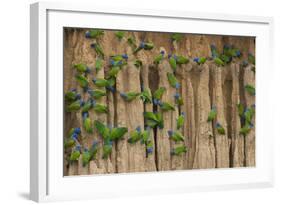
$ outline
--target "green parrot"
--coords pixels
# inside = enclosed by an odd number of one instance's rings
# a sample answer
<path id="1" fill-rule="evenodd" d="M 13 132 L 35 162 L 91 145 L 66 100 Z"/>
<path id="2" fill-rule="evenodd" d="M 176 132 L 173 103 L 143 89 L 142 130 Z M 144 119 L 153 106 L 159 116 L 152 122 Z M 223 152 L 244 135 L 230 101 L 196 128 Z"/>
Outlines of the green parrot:
<path id="1" fill-rule="evenodd" d="M 240 117 L 243 117 L 245 109 L 243 104 L 239 103 L 237 105 L 238 113 Z"/>
<path id="2" fill-rule="evenodd" d="M 249 84 L 247 84 L 246 86 L 245 84 L 245 89 L 250 95 L 255 96 L 255 87 Z"/>
<path id="3" fill-rule="evenodd" d="M 119 73 L 120 69 L 121 70 L 119 66 L 115 66 L 111 67 L 112 68 L 108 71 L 107 75 L 107 78 L 111 78 L 112 77 L 116 78 L 118 73 Z"/>
<path id="4" fill-rule="evenodd" d="M 157 112 L 156 114 L 155 112 L 156 119 L 157 117 L 158 122 L 157 126 L 161 129 L 165 128 L 164 127 L 164 123 L 163 116 L 161 112 Z"/>
<path id="5" fill-rule="evenodd" d="M 150 127 L 147 127 L 141 134 L 141 144 L 147 144 L 149 140 L 150 136 Z"/>
<path id="6" fill-rule="evenodd" d="M 175 55 L 176 63 L 180 65 L 189 63 L 189 59 L 187 57 L 180 55 Z"/>
<path id="7" fill-rule="evenodd" d="M 217 110 L 215 106 L 214 105 L 208 115 L 207 121 L 210 122 L 214 120 L 216 118 L 217 114 Z"/>
<path id="8" fill-rule="evenodd" d="M 65 100 L 71 102 L 72 102 L 81 98 L 81 95 L 77 93 L 76 89 L 71 89 L 71 90 L 66 92 L 65 95 Z"/>
<path id="9" fill-rule="evenodd" d="M 104 35 L 104 31 L 99 29 L 92 29 L 88 31 L 86 31 L 85 36 L 87 38 L 91 38 L 96 39 Z"/>
<path id="10" fill-rule="evenodd" d="M 92 121 L 89 116 L 88 112 L 84 112 L 83 115 L 83 126 L 85 129 L 87 133 L 93 133 L 93 126 Z"/>
<path id="11" fill-rule="evenodd" d="M 110 134 L 109 137 L 111 141 L 122 139 L 124 135 L 128 132 L 128 128 L 124 127 L 115 127 L 110 130 Z"/>
<path id="12" fill-rule="evenodd" d="M 102 47 L 101 48 L 100 44 L 96 43 L 92 43 L 91 46 L 91 48 L 93 48 L 97 54 L 97 55 L 103 59 L 104 59 L 104 53 Z"/>
<path id="13" fill-rule="evenodd" d="M 97 120 L 95 120 L 94 123 L 94 125 L 97 131 L 102 138 L 105 139 L 109 138 L 110 133 L 110 129 L 105 125 L 101 122 Z"/>
<path id="14" fill-rule="evenodd" d="M 154 44 L 152 43 L 145 42 L 141 42 L 137 48 L 133 51 L 133 54 L 135 54 L 141 50 L 143 49 L 146 50 L 152 50 L 154 48 Z"/>
<path id="15" fill-rule="evenodd" d="M 82 153 L 82 166 L 84 167 L 88 165 L 92 157 L 91 158 L 91 154 L 87 148 L 84 148 L 83 152 Z"/>
<path id="16" fill-rule="evenodd" d="M 134 144 L 140 140 L 141 140 L 142 135 L 141 134 L 141 129 L 139 125 L 137 128 L 130 133 L 130 136 L 128 140 L 127 139 L 128 143 L 133 144 Z"/>
<path id="17" fill-rule="evenodd" d="M 70 148 L 74 146 L 78 141 L 78 134 L 76 133 L 74 133 L 66 139 L 64 143 L 64 147 L 66 148 Z"/>
<path id="18" fill-rule="evenodd" d="M 124 60 L 128 60 L 128 55 L 126 54 L 117 54 L 119 55 L 114 55 L 110 56 L 110 59 L 116 62 L 123 61 Z"/>
<path id="19" fill-rule="evenodd" d="M 102 59 L 98 58 L 97 57 L 95 64 L 96 73 L 97 73 L 102 69 L 103 63 Z"/>
<path id="20" fill-rule="evenodd" d="M 251 123 L 251 121 L 254 115 L 255 111 L 256 110 L 252 107 L 248 108 L 246 108 L 244 114 L 246 122 L 247 123 Z"/>
<path id="21" fill-rule="evenodd" d="M 217 122 L 215 126 L 218 133 L 222 135 L 226 134 L 225 133 L 225 129 L 221 126 L 221 124 Z"/>
<path id="22" fill-rule="evenodd" d="M 81 145 L 77 145 L 73 150 L 70 155 L 70 159 L 69 157 L 70 162 L 78 161 L 80 156 L 81 149 Z"/>
<path id="23" fill-rule="evenodd" d="M 87 78 L 85 76 L 81 75 L 76 75 L 75 79 L 76 77 L 76 80 L 82 88 L 87 88 L 89 83 Z"/>
<path id="24" fill-rule="evenodd" d="M 165 87 L 161 87 L 157 89 L 153 94 L 153 103 L 156 105 L 159 103 L 163 95 L 166 90 L 166 88 Z"/>
<path id="25" fill-rule="evenodd" d="M 254 65 L 255 65 L 255 56 L 250 53 L 248 55 L 248 62 Z"/>
<path id="26" fill-rule="evenodd" d="M 97 141 L 93 141 L 93 143 L 89 151 L 91 156 L 91 159 L 96 159 L 96 157 L 98 150 L 98 146 L 99 142 Z"/>
<path id="27" fill-rule="evenodd" d="M 111 141 L 107 142 L 106 141 L 104 145 L 103 146 L 103 153 L 102 157 L 103 159 L 107 159 L 112 152 L 112 150 L 113 142 Z"/>
<path id="28" fill-rule="evenodd" d="M 177 119 L 177 130 L 178 130 L 183 127 L 185 118 L 185 113 L 183 112 L 182 111 L 180 116 L 179 114 L 179 117 Z"/>
<path id="29" fill-rule="evenodd" d="M 169 139 L 170 139 L 177 143 L 180 142 L 184 142 L 184 139 L 181 133 L 177 131 L 169 130 L 168 129 L 168 133 Z"/>
<path id="30" fill-rule="evenodd" d="M 108 113 L 108 107 L 105 105 L 97 103 L 96 102 L 94 99 L 92 103 L 93 107 L 93 110 L 98 113 Z"/>
<path id="31" fill-rule="evenodd" d="M 157 126 L 161 129 L 163 129 L 164 125 L 163 118 L 162 114 L 158 112 L 159 113 L 148 112 L 144 112 L 144 117 L 146 121 L 146 125 L 152 128 L 155 128 L 153 127 Z"/>
<path id="32" fill-rule="evenodd" d="M 90 69 L 86 64 L 80 63 L 78 64 L 74 64 L 73 67 L 75 69 L 80 73 L 90 73 Z"/>
<path id="33" fill-rule="evenodd" d="M 143 102 L 143 103 L 147 104 L 145 103 L 152 103 L 152 98 L 151 93 L 149 88 L 147 88 L 143 90 L 140 94 L 140 98 Z"/>
<path id="34" fill-rule="evenodd" d="M 245 136 L 249 133 L 253 126 L 253 125 L 247 123 L 241 128 L 239 133 L 244 135 Z"/>
<path id="35" fill-rule="evenodd" d="M 180 93 L 176 92 L 175 96 L 174 94 L 175 99 L 175 103 L 179 106 L 183 105 L 184 101 L 183 103 L 183 99 L 180 95 Z"/>
<path id="36" fill-rule="evenodd" d="M 175 55 L 174 56 L 170 54 L 168 55 L 169 63 L 174 72 L 176 71 L 177 67 L 177 63 Z"/>
<path id="37" fill-rule="evenodd" d="M 146 151 L 147 155 L 149 155 L 153 153 L 153 142 L 150 140 L 148 140 L 146 144 Z"/>
<path id="38" fill-rule="evenodd" d="M 134 61 L 134 65 L 138 68 L 141 68 L 143 64 L 142 61 L 137 59 L 137 60 Z"/>
<path id="39" fill-rule="evenodd" d="M 141 94 L 136 92 L 131 92 L 123 93 L 125 92 L 120 92 L 120 96 L 126 101 L 130 102 L 135 99 Z"/>
<path id="40" fill-rule="evenodd" d="M 171 86 L 177 89 L 179 89 L 180 85 L 180 84 L 177 79 L 173 73 L 167 73 L 167 77 L 169 82 Z"/>
<path id="41" fill-rule="evenodd" d="M 225 64 L 219 57 L 215 57 L 214 59 L 214 63 L 218 66 L 224 66 Z"/>
<path id="42" fill-rule="evenodd" d="M 118 31 L 114 33 L 116 34 L 115 35 L 118 39 L 120 41 L 124 38 L 125 32 L 123 31 Z"/>
<path id="43" fill-rule="evenodd" d="M 128 44 L 131 46 L 134 51 L 136 48 L 137 47 L 135 38 L 132 36 L 130 36 L 127 40 Z"/>
<path id="44" fill-rule="evenodd" d="M 99 78 L 95 78 L 92 80 L 94 84 L 98 87 L 105 87 L 109 86 L 109 81 L 105 79 Z"/>
<path id="45" fill-rule="evenodd" d="M 178 42 L 183 38 L 183 34 L 177 33 L 173 33 L 175 34 L 171 34 L 171 38 L 173 42 Z"/>
<path id="46" fill-rule="evenodd" d="M 231 57 L 224 54 L 221 54 L 219 58 L 224 64 L 226 64 L 230 63 L 232 58 Z"/>
<path id="47" fill-rule="evenodd" d="M 184 145 L 179 145 L 181 146 L 177 146 L 177 147 L 172 149 L 171 154 L 173 155 L 177 155 L 177 156 L 183 153 L 186 153 L 187 151 L 187 147 Z"/>
<path id="48" fill-rule="evenodd" d="M 204 64 L 207 60 L 207 58 L 205 57 L 197 57 L 192 60 L 197 63 L 199 65 L 200 65 Z"/>
<path id="49" fill-rule="evenodd" d="M 73 112 L 78 111 L 81 107 L 82 105 L 83 107 L 84 103 L 82 100 L 76 100 L 76 101 L 70 104 L 66 107 L 66 112 Z"/>
<path id="50" fill-rule="evenodd" d="M 106 96 L 106 91 L 97 89 L 93 90 L 88 90 L 88 92 L 91 96 L 92 97 L 95 99 L 99 99 L 104 96 Z"/>
<path id="51" fill-rule="evenodd" d="M 155 63 L 153 64 L 159 65 L 157 64 L 161 64 L 160 63 L 164 58 L 164 56 L 165 52 L 163 51 L 161 51 L 160 54 L 155 57 L 153 62 Z"/>
<path id="52" fill-rule="evenodd" d="M 167 111 L 171 110 L 174 111 L 175 109 L 175 107 L 169 103 L 167 102 L 160 102 L 159 105 L 162 111 Z"/>
<path id="53" fill-rule="evenodd" d="M 144 48 L 142 49 L 147 50 L 152 50 L 154 48 L 154 44 L 149 42 L 145 42 L 147 43 L 144 43 Z"/>
<path id="54" fill-rule="evenodd" d="M 216 46 L 212 44 L 211 46 L 210 44 L 211 51 L 211 55 L 213 59 L 219 57 L 219 54 L 216 47 L 214 47 Z"/>
<path id="55" fill-rule="evenodd" d="M 82 114 L 84 112 L 88 112 L 92 107 L 92 102 L 93 101 L 89 100 L 87 102 L 86 101 L 82 107 Z"/>

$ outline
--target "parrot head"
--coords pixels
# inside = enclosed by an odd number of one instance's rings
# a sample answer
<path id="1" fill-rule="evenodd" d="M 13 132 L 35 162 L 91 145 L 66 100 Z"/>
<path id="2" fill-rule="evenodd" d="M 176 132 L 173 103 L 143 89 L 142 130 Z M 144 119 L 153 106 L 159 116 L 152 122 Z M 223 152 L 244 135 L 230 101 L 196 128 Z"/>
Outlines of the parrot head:
<path id="1" fill-rule="evenodd" d="M 181 115 L 185 116 L 185 112 L 181 112 Z"/>
<path id="2" fill-rule="evenodd" d="M 235 53 L 236 57 L 240 57 L 241 55 L 240 49 L 239 51 L 238 49 Z"/>
<path id="3" fill-rule="evenodd" d="M 192 60 L 197 63 L 199 62 L 199 58 L 197 57 Z"/>
<path id="4" fill-rule="evenodd" d="M 172 56 L 172 54 L 168 54 L 168 55 L 169 60 Z"/>
<path id="5" fill-rule="evenodd" d="M 154 105 L 158 105 L 159 104 L 159 100 L 155 99 L 153 99 L 153 103 Z"/>
<path id="6" fill-rule="evenodd" d="M 172 130 L 168 130 L 168 134 L 170 138 L 173 134 L 173 131 Z"/>
<path id="7" fill-rule="evenodd" d="M 78 90 L 75 88 L 70 89 L 71 92 L 76 92 Z"/>
<path id="8" fill-rule="evenodd" d="M 180 94 L 178 92 L 173 96 L 177 99 L 181 98 L 180 97 Z"/>
<path id="9" fill-rule="evenodd" d="M 242 64 L 244 67 L 248 65 L 248 61 L 246 60 L 245 59 L 242 63 Z"/>
<path id="10" fill-rule="evenodd" d="M 80 100 L 80 106 L 83 106 L 85 103 L 83 100 Z"/>
<path id="11" fill-rule="evenodd" d="M 145 43 L 142 41 L 139 46 L 140 48 L 144 48 L 145 47 Z"/>
<path id="12" fill-rule="evenodd" d="M 162 54 L 163 56 L 165 53 L 163 50 L 159 52 Z"/>
<path id="13" fill-rule="evenodd" d="M 81 145 L 76 145 L 75 150 L 80 152 L 81 150 Z"/>
<path id="14" fill-rule="evenodd" d="M 140 133 L 141 131 L 141 127 L 139 125 L 136 129 L 136 131 Z"/>
<path id="15" fill-rule="evenodd" d="M 81 129 L 78 127 L 74 129 L 74 131 L 76 134 L 80 134 L 81 133 Z"/>
<path id="16" fill-rule="evenodd" d="M 93 43 L 89 46 L 91 46 L 91 48 L 95 48 L 97 44 L 95 43 Z"/>
<path id="17" fill-rule="evenodd" d="M 113 93 L 115 92 L 115 88 L 111 86 L 107 86 L 106 88 Z"/>
<path id="18" fill-rule="evenodd" d="M 77 140 L 78 140 L 78 134 L 74 132 L 72 136 L 72 139 Z"/>
<path id="19" fill-rule="evenodd" d="M 85 37 L 88 38 L 90 38 L 90 31 L 86 31 L 85 33 Z"/>
<path id="20" fill-rule="evenodd" d="M 122 54 L 122 58 L 126 60 L 128 59 L 128 55 L 126 54 Z"/>
<path id="21" fill-rule="evenodd" d="M 81 99 L 81 94 L 77 93 L 79 94 L 76 94 L 76 99 Z"/>
<path id="22" fill-rule="evenodd" d="M 180 84 L 177 82 L 175 86 L 176 89 L 179 89 L 180 88 Z"/>
<path id="23" fill-rule="evenodd" d="M 123 92 L 120 92 L 120 96 L 123 97 L 125 97 L 126 99 L 127 95 L 127 94 Z"/>
<path id="24" fill-rule="evenodd" d="M 221 127 L 220 123 L 217 122 L 215 126 L 217 128 Z"/>
<path id="25" fill-rule="evenodd" d="M 249 125 L 250 128 L 253 128 L 254 126 L 251 122 Z"/>
<path id="26" fill-rule="evenodd" d="M 110 63 L 109 61 L 110 65 L 114 65 L 115 63 L 116 62 L 112 59 L 110 59 Z"/>
<path id="27" fill-rule="evenodd" d="M 82 115 L 83 119 L 87 118 L 89 115 L 89 113 L 87 112 L 83 112 Z"/>
<path id="28" fill-rule="evenodd" d="M 149 147 L 146 149 L 148 154 L 152 153 L 153 151 L 153 147 Z"/>
<path id="29" fill-rule="evenodd" d="M 216 48 L 214 44 L 211 44 L 210 46 L 211 50 L 215 50 Z"/>
<path id="30" fill-rule="evenodd" d="M 119 62 L 118 60 L 118 65 L 122 65 L 123 63 L 121 59 Z"/>
<path id="31" fill-rule="evenodd" d="M 90 71 L 91 71 L 89 67 L 86 68 L 86 73 L 90 73 Z"/>

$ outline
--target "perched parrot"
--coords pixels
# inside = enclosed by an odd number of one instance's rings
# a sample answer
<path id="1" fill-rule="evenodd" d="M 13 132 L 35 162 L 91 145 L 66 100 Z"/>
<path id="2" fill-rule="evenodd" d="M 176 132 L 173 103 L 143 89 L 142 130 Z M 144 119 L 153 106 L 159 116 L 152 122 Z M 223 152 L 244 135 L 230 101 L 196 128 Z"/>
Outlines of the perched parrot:
<path id="1" fill-rule="evenodd" d="M 95 99 L 99 99 L 104 96 L 106 96 L 106 91 L 97 89 L 93 90 L 88 90 L 88 92 L 91 96 L 92 97 Z"/>
<path id="2" fill-rule="evenodd" d="M 149 42 L 145 42 L 147 43 L 144 43 L 144 48 L 142 49 L 147 50 L 152 50 L 154 48 L 154 44 Z"/>
<path id="3" fill-rule="evenodd" d="M 139 93 L 134 92 L 130 92 L 124 93 L 124 92 L 120 92 L 120 96 L 126 101 L 130 102 L 135 99 L 141 94 Z"/>
<path id="4" fill-rule="evenodd" d="M 149 140 L 150 134 L 150 127 L 147 127 L 141 134 L 141 143 L 143 144 L 147 144 Z"/>
<path id="5" fill-rule="evenodd" d="M 245 135 L 246 136 L 250 131 L 253 127 L 253 125 L 251 124 L 246 123 L 243 127 L 242 126 L 239 133 Z"/>
<path id="6" fill-rule="evenodd" d="M 91 156 L 91 159 L 96 159 L 96 157 L 98 150 L 98 146 L 99 142 L 97 141 L 93 141 L 92 145 L 89 151 Z"/>
<path id="7" fill-rule="evenodd" d="M 255 56 L 250 53 L 248 55 L 248 62 L 254 65 L 255 65 Z"/>
<path id="8" fill-rule="evenodd" d="M 77 145 L 71 153 L 70 156 L 69 160 L 72 162 L 77 161 L 78 161 L 78 160 L 80 156 L 81 149 L 81 145 Z"/>
<path id="9" fill-rule="evenodd" d="M 71 137 L 74 133 L 78 135 L 81 134 L 81 129 L 78 127 L 74 128 L 71 128 L 68 133 L 68 136 Z"/>
<path id="10" fill-rule="evenodd" d="M 102 36 L 103 34 L 104 36 L 104 31 L 99 29 L 92 29 L 88 31 L 86 31 L 85 36 L 87 38 L 91 38 L 96 39 Z"/>
<path id="11" fill-rule="evenodd" d="M 126 54 L 120 54 L 116 55 L 110 56 L 110 60 L 111 59 L 116 62 L 118 62 L 124 60 L 128 60 L 128 55 Z"/>
<path id="12" fill-rule="evenodd" d="M 134 37 L 130 36 L 127 40 L 128 44 L 132 47 L 133 50 L 135 50 L 137 46 L 136 43 L 136 41 Z"/>
<path id="13" fill-rule="evenodd" d="M 145 42 L 141 42 L 138 47 L 134 50 L 133 54 L 135 54 L 141 50 L 143 49 L 146 50 L 152 50 L 154 48 L 154 44 L 152 43 Z"/>
<path id="14" fill-rule="evenodd" d="M 243 104 L 239 103 L 240 104 L 237 104 L 238 113 L 240 117 L 243 117 L 245 109 Z"/>
<path id="15" fill-rule="evenodd" d="M 87 88 L 89 83 L 87 78 L 85 76 L 81 75 L 76 75 L 75 79 L 76 77 L 76 80 L 82 88 Z"/>
<path id="16" fill-rule="evenodd" d="M 70 148 L 74 146 L 78 141 L 78 134 L 77 133 L 73 133 L 72 135 L 65 140 L 64 145 L 65 148 Z"/>
<path id="17" fill-rule="evenodd" d="M 179 131 L 180 127 L 181 129 L 184 124 L 185 117 L 185 113 L 183 112 L 182 111 L 180 116 L 179 114 L 179 117 L 177 119 L 177 131 L 178 129 Z"/>
<path id="18" fill-rule="evenodd" d="M 80 63 L 78 64 L 74 64 L 73 67 L 75 69 L 80 73 L 90 73 L 91 70 L 90 69 L 86 64 Z"/>
<path id="19" fill-rule="evenodd" d="M 177 68 L 177 64 L 176 57 L 177 56 L 169 54 L 168 56 L 169 62 L 170 65 L 174 72 L 175 72 Z"/>
<path id="20" fill-rule="evenodd" d="M 180 93 L 176 92 L 175 96 L 174 94 L 175 99 L 175 103 L 179 106 L 183 105 L 184 101 L 183 103 L 183 99 L 180 95 Z"/>
<path id="21" fill-rule="evenodd" d="M 217 114 L 217 110 L 215 106 L 212 106 L 212 108 L 208 115 L 207 121 L 209 122 L 214 120 L 216 118 Z"/>
<path id="22" fill-rule="evenodd" d="M 111 67 L 112 68 L 108 71 L 107 75 L 107 78 L 111 78 L 112 77 L 116 78 L 118 73 L 119 73 L 120 69 L 121 70 L 119 66 L 115 66 Z"/>
<path id="23" fill-rule="evenodd" d="M 221 126 L 221 124 L 217 122 L 215 126 L 218 133 L 222 135 L 226 134 L 225 133 L 225 129 Z"/>
<path id="24" fill-rule="evenodd" d="M 167 77 L 169 82 L 171 86 L 177 89 L 179 89 L 180 85 L 180 84 L 177 79 L 173 73 L 167 73 Z"/>
<path id="25" fill-rule="evenodd" d="M 84 167 L 88 165 L 92 157 L 91 158 L 91 154 L 87 148 L 84 148 L 83 152 L 82 153 L 82 166 Z"/>
<path id="26" fill-rule="evenodd" d="M 180 142 L 184 142 L 184 139 L 181 133 L 177 131 L 169 130 L 168 131 L 168 135 L 170 139 L 177 143 Z"/>
<path id="27" fill-rule="evenodd" d="M 88 113 L 86 112 L 84 112 L 83 115 L 83 126 L 85 129 L 87 133 L 93 133 L 93 129 L 92 120 L 90 118 Z"/>
<path id="28" fill-rule="evenodd" d="M 98 58 L 97 57 L 95 64 L 96 73 L 97 73 L 102 69 L 103 63 L 102 59 Z"/>
<path id="29" fill-rule="evenodd" d="M 189 63 L 189 59 L 187 57 L 180 55 L 176 55 L 174 56 L 176 60 L 176 63 L 180 65 Z"/>
<path id="30" fill-rule="evenodd" d="M 172 155 L 177 155 L 177 156 L 183 153 L 186 153 L 187 151 L 187 147 L 184 145 L 180 145 L 182 146 L 179 146 L 175 148 L 172 149 L 171 154 Z"/>
<path id="31" fill-rule="evenodd" d="M 144 117 L 146 121 L 146 125 L 152 128 L 156 127 L 157 126 L 161 129 L 163 129 L 164 125 L 163 118 L 162 114 L 158 112 L 159 113 L 148 112 L 144 112 Z"/>
<path id="32" fill-rule="evenodd" d="M 66 111 L 68 112 L 72 112 L 77 111 L 84 105 L 84 102 L 81 100 L 76 100 L 76 101 L 70 104 L 66 107 Z"/>
<path id="33" fill-rule="evenodd" d="M 163 95 L 166 90 L 166 89 L 165 87 L 161 87 L 157 89 L 153 94 L 153 104 L 157 105 L 159 104 L 161 99 Z"/>
<path id="34" fill-rule="evenodd" d="M 143 102 L 143 103 L 147 104 L 145 103 L 152 103 L 152 99 L 151 92 L 149 88 L 147 88 L 143 90 L 140 94 L 140 98 Z"/>
<path id="35" fill-rule="evenodd" d="M 251 121 L 254 115 L 255 111 L 256 110 L 252 107 L 248 108 L 246 108 L 244 114 L 244 118 L 245 116 L 246 123 L 251 123 Z"/>
<path id="36" fill-rule="evenodd" d="M 101 122 L 97 120 L 95 120 L 94 125 L 96 129 L 100 136 L 104 139 L 108 139 L 110 136 L 110 128 L 109 128 L 104 124 Z"/>
<path id="37" fill-rule="evenodd" d="M 68 91 L 65 93 L 65 100 L 71 102 L 75 101 L 76 100 L 81 99 L 81 95 L 78 93 L 77 93 L 76 89 L 72 89 Z"/>
<path id="38" fill-rule="evenodd" d="M 219 57 L 215 57 L 214 59 L 214 63 L 218 66 L 224 66 L 225 64 Z"/>
<path id="39" fill-rule="evenodd" d="M 105 87 L 109 86 L 109 84 L 108 80 L 101 78 L 95 78 L 92 80 L 94 84 L 98 87 Z"/>
<path id="40" fill-rule="evenodd" d="M 227 64 L 231 62 L 232 58 L 231 56 L 228 56 L 224 54 L 220 55 L 219 59 L 225 64 Z"/>
<path id="41" fill-rule="evenodd" d="M 111 153 L 112 151 L 113 142 L 111 141 L 107 142 L 106 141 L 104 145 L 103 146 L 103 153 L 102 157 L 103 159 L 107 159 Z"/>
<path id="42" fill-rule="evenodd" d="M 108 113 L 108 107 L 105 105 L 97 103 L 95 102 L 97 101 L 93 100 L 92 103 L 93 108 L 95 112 L 100 113 Z"/>
<path id="43" fill-rule="evenodd" d="M 149 140 L 146 145 L 146 151 L 147 155 L 149 155 L 153 153 L 153 142 L 150 140 Z"/>
<path id="44" fill-rule="evenodd" d="M 96 51 L 97 55 L 103 59 L 104 59 L 104 53 L 102 47 L 97 43 L 93 43 L 91 44 L 91 48 L 92 48 Z"/>
<path id="45" fill-rule="evenodd" d="M 162 111 L 167 111 L 171 110 L 174 111 L 175 109 L 175 107 L 169 103 L 167 102 L 160 102 L 159 105 Z"/>
<path id="46" fill-rule="evenodd" d="M 211 51 L 211 55 L 213 59 L 219 57 L 219 54 L 216 47 L 214 47 L 216 46 L 212 44 L 211 46 L 210 44 Z"/>
<path id="47" fill-rule="evenodd" d="M 175 34 L 171 34 L 171 38 L 173 42 L 178 42 L 183 38 L 183 34 L 177 33 L 173 33 Z"/>
<path id="48" fill-rule="evenodd" d="M 134 61 L 134 65 L 138 68 L 141 68 L 143 64 L 142 61 L 137 59 L 137 60 Z"/>
<path id="49" fill-rule="evenodd" d="M 164 53 L 164 51 L 160 51 L 160 54 L 155 57 L 153 62 L 155 63 L 153 64 L 159 65 L 157 64 L 161 64 L 160 63 L 164 58 L 165 51 Z"/>
<path id="50" fill-rule="evenodd" d="M 134 144 L 140 140 L 141 140 L 142 135 L 141 134 L 141 129 L 139 125 L 137 128 L 130 133 L 130 136 L 128 140 L 127 139 L 128 143 L 133 144 Z"/>
<path id="51" fill-rule="evenodd" d="M 203 57 L 197 57 L 192 60 L 198 64 L 198 65 L 202 65 L 203 64 L 207 61 L 207 58 Z"/>
<path id="52" fill-rule="evenodd" d="M 84 112 L 88 112 L 93 106 L 92 100 L 88 100 L 87 103 L 86 101 L 82 107 L 82 114 Z"/>
<path id="53" fill-rule="evenodd" d="M 124 38 L 125 32 L 123 31 L 118 31 L 114 33 L 116 34 L 115 35 L 118 39 L 120 41 Z"/>
<path id="54" fill-rule="evenodd" d="M 246 86 L 245 84 L 245 89 L 250 95 L 255 96 L 255 87 L 251 85 L 247 84 Z"/>

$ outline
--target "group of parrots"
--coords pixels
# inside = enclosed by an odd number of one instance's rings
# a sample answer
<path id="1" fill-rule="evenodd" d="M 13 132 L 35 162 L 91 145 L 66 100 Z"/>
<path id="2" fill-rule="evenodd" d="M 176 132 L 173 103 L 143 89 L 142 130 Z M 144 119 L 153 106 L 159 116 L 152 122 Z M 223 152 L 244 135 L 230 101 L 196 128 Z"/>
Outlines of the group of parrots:
<path id="1" fill-rule="evenodd" d="M 88 94 L 88 100 L 83 100 L 80 93 L 75 89 L 71 89 L 65 93 L 65 110 L 67 113 L 81 111 L 84 130 L 88 133 L 93 133 L 95 127 L 104 144 L 95 139 L 90 147 L 83 146 L 79 143 L 83 140 L 80 127 L 70 129 L 64 144 L 66 150 L 71 150 L 70 155 L 68 159 L 70 163 L 78 160 L 82 154 L 83 167 L 95 158 L 100 146 L 102 148 L 102 158 L 107 159 L 111 154 L 113 147 L 113 143 L 123 138 L 128 131 L 127 127 L 114 127 L 105 124 L 97 120 L 93 122 L 88 111 L 93 109 L 95 113 L 108 113 L 108 107 L 103 104 L 97 103 L 97 99 L 107 96 L 107 92 L 117 93 L 124 100 L 128 102 L 139 99 L 145 104 L 154 104 L 155 112 L 144 112 L 145 126 L 143 130 L 139 125 L 129 134 L 128 143 L 133 144 L 139 142 L 145 146 L 147 156 L 153 153 L 153 142 L 151 138 L 151 133 L 155 128 L 164 129 L 164 123 L 162 113 L 168 111 L 175 111 L 175 106 L 179 106 L 183 105 L 183 100 L 179 91 L 181 85 L 176 77 L 176 69 L 181 65 L 189 63 L 190 59 L 184 56 L 175 54 L 168 54 L 167 56 L 163 50 L 155 57 L 153 62 L 157 67 L 166 57 L 173 72 L 167 72 L 167 79 L 171 87 L 175 88 L 174 100 L 174 104 L 162 101 L 162 96 L 166 91 L 166 87 L 160 87 L 152 93 L 150 89 L 141 84 L 141 92 L 124 92 L 116 90 L 116 78 L 119 72 L 127 63 L 129 56 L 125 54 L 110 55 L 108 65 L 109 69 L 104 78 L 94 78 L 90 80 L 88 75 L 94 69 L 97 73 L 104 67 L 105 61 L 105 54 L 99 41 L 104 34 L 104 31 L 99 29 L 92 29 L 85 32 L 85 38 L 93 40 L 90 46 L 97 55 L 94 68 L 91 68 L 83 63 L 74 64 L 73 68 L 75 71 L 75 79 L 84 92 Z M 192 60 L 199 65 L 204 64 L 207 60 L 211 60 L 218 66 L 222 67 L 229 63 L 235 58 L 241 58 L 242 54 L 235 46 L 225 45 L 222 53 L 219 53 L 215 46 L 211 45 L 211 57 L 197 57 Z M 169 139 L 175 142 L 175 146 L 171 151 L 171 155 L 180 155 L 187 152 L 187 148 L 184 144 L 184 137 L 181 133 L 185 118 L 185 113 L 181 112 L 176 123 L 177 125 L 175 130 L 168 130 L 167 135 Z M 237 105 L 243 127 L 241 129 L 240 133 L 246 135 L 248 134 L 253 125 L 251 121 L 254 114 L 254 106 L 246 108 L 241 104 Z M 142 50 L 149 51 L 154 48 L 154 43 L 141 41 L 137 46 L 136 39 L 132 36 L 128 36 L 126 41 L 133 51 L 133 56 Z M 215 106 L 213 106 L 206 120 L 211 123 L 216 120 L 217 111 Z M 254 73 L 255 58 L 252 54 L 248 54 L 248 60 L 243 61 L 242 66 L 252 65 Z M 183 38 L 183 34 L 176 33 L 171 35 L 171 41 L 178 43 Z M 215 122 L 215 128 L 219 134 L 225 135 L 225 129 L 219 122 Z M 119 41 L 125 38 L 125 31 L 116 31 L 114 34 Z M 246 85 L 245 90 L 251 95 L 255 96 L 255 89 L 253 85 Z M 141 60 L 135 58 L 134 64 L 137 69 L 141 68 L 143 64 Z M 90 88 L 90 83 L 95 85 L 95 89 Z"/>

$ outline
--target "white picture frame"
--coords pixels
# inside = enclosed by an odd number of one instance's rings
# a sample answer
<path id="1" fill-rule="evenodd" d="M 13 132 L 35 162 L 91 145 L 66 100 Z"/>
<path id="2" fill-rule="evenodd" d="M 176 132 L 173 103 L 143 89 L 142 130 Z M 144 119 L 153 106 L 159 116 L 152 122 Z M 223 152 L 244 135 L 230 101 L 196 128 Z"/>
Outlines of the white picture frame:
<path id="1" fill-rule="evenodd" d="M 30 47 L 31 53 L 30 61 L 31 67 L 30 75 L 31 79 L 30 88 L 30 114 L 31 118 L 30 137 L 30 198 L 36 202 L 57 200 L 90 199 L 108 197 L 166 193 L 246 188 L 259 187 L 273 187 L 273 134 L 269 127 L 272 118 L 265 108 L 269 106 L 267 87 L 265 82 L 270 82 L 270 72 L 273 68 L 271 59 L 273 47 L 273 19 L 269 17 L 242 16 L 219 14 L 170 11 L 143 10 L 133 9 L 97 8 L 94 4 L 50 3 L 43 2 L 31 4 L 30 27 Z M 256 117 L 257 121 L 256 132 L 256 167 L 250 168 L 175 171 L 156 173 L 140 173 L 91 176 L 63 177 L 63 171 L 62 157 L 58 157 L 62 152 L 62 106 L 55 106 L 63 101 L 62 88 L 62 51 L 63 47 L 62 40 L 62 30 L 63 26 L 80 27 L 93 27 L 113 29 L 120 29 L 121 25 L 124 30 L 171 31 L 206 34 L 217 34 L 251 36 L 256 36 L 256 62 L 258 70 L 256 76 L 257 82 L 256 86 L 257 90 L 256 102 L 257 106 Z M 75 184 L 79 189 L 72 189 Z M 148 187 L 146 181 L 150 182 Z"/>

